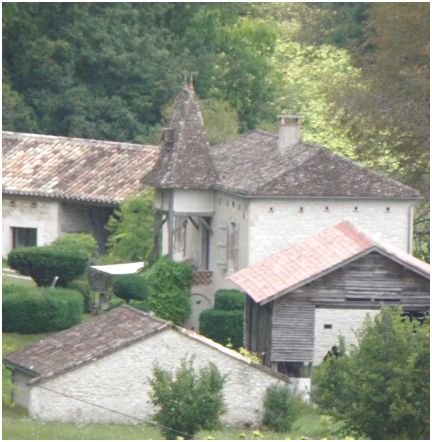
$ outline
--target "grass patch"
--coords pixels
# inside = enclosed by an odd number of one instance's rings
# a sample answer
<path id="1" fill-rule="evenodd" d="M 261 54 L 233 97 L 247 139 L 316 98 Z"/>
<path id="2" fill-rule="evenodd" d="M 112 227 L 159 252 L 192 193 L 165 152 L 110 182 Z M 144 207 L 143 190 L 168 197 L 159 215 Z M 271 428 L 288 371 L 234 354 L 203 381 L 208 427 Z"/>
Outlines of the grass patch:
<path id="1" fill-rule="evenodd" d="M 31 279 L 26 279 L 2 274 L 2 284 L 5 285 L 10 285 L 10 284 L 28 287 L 36 287 L 36 286 L 35 282 Z"/>

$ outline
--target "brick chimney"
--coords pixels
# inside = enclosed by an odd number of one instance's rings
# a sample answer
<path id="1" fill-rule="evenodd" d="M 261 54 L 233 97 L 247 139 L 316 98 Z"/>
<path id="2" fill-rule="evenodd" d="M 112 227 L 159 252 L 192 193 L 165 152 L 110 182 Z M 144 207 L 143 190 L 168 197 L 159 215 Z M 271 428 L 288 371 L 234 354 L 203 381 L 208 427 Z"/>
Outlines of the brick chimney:
<path id="1" fill-rule="evenodd" d="M 279 131 L 278 146 L 280 151 L 283 152 L 288 148 L 297 144 L 301 142 L 301 126 L 303 117 L 299 115 L 279 115 Z"/>

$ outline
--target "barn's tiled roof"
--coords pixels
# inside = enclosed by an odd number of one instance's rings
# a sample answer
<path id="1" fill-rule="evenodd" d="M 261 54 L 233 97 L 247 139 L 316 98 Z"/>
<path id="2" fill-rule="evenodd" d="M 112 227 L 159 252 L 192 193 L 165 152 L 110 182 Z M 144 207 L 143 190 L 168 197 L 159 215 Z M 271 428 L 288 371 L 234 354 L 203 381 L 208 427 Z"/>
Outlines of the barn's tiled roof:
<path id="1" fill-rule="evenodd" d="M 3 182 L 3 193 L 18 195 L 30 195 L 109 204 L 118 204 L 132 194 L 142 191 L 145 187 L 141 181 L 142 177 L 151 170 L 158 158 L 159 148 L 154 146 L 53 136 L 8 132 L 3 132 L 3 162 L 2 166 Z"/>
<path id="2" fill-rule="evenodd" d="M 323 276 L 358 258 L 374 251 L 382 254 L 425 277 L 429 278 L 430 272 L 430 265 L 409 254 L 378 242 L 367 235 L 349 222 L 344 221 L 259 262 L 235 273 L 228 278 L 246 292 L 255 302 L 264 304 L 271 301 Z"/>
<path id="3" fill-rule="evenodd" d="M 209 145 L 205 131 L 203 120 L 195 94 L 192 86 L 186 86 L 178 98 L 176 108 L 169 127 L 165 131 L 161 154 L 156 166 L 150 174 L 145 177 L 144 182 L 160 188 L 199 189 L 207 189 L 212 188 L 216 180 L 216 172 L 209 151 Z"/>
<path id="4" fill-rule="evenodd" d="M 287 149 L 282 155 L 278 148 L 278 135 L 256 130 L 231 141 L 211 148 L 210 151 L 219 177 L 215 187 L 219 189 L 251 196 L 288 197 L 355 197 L 380 198 L 384 197 L 399 198 L 419 198 L 419 192 L 383 175 L 360 166 L 349 160 L 335 154 L 323 147 L 302 142 Z"/>
<path id="5" fill-rule="evenodd" d="M 34 374 L 38 378 L 44 379 L 70 370 L 114 352 L 131 344 L 141 339 L 149 336 L 168 327 L 169 323 L 151 316 L 139 310 L 125 305 L 109 311 L 89 321 L 48 337 L 30 346 L 12 353 L 5 358 L 5 362 Z"/>
<path id="6" fill-rule="evenodd" d="M 31 383 L 39 382 L 66 372 L 92 362 L 141 340 L 149 337 L 170 327 L 180 333 L 204 345 L 212 348 L 228 356 L 285 381 L 289 380 L 286 376 L 259 364 L 253 362 L 239 353 L 192 331 L 174 325 L 169 322 L 156 318 L 150 314 L 126 305 L 122 306 L 107 312 L 89 321 L 53 335 L 27 347 L 9 354 L 4 358 L 6 365 L 28 373 L 33 376 Z"/>

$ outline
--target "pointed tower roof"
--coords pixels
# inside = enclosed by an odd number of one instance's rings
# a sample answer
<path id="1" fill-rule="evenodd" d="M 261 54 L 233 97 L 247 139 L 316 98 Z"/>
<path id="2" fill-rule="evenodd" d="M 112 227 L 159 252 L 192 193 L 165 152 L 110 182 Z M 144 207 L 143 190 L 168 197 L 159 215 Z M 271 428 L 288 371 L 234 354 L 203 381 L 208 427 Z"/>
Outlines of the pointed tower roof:
<path id="1" fill-rule="evenodd" d="M 209 151 L 209 145 L 205 131 L 201 112 L 191 82 L 185 86 L 177 99 L 176 108 L 169 127 L 165 129 L 162 142 L 162 150 L 158 161 L 151 173 L 145 179 L 145 183 L 160 188 L 195 189 L 209 189 L 215 184 L 217 176 Z"/>

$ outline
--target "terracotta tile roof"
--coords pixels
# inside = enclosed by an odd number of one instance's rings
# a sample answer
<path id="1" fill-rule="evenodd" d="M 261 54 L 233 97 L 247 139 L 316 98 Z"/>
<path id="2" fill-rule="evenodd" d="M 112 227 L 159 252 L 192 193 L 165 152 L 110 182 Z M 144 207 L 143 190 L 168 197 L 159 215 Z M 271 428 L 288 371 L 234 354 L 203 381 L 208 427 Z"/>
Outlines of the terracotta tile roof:
<path id="1" fill-rule="evenodd" d="M 145 187 L 140 180 L 155 165 L 160 149 L 156 146 L 52 136 L 7 132 L 3 132 L 3 192 L 8 194 L 29 195 L 112 204 L 118 204 L 132 194 L 142 191 Z"/>
<path id="2" fill-rule="evenodd" d="M 41 381 L 77 368 L 112 353 L 145 338 L 149 337 L 170 327 L 180 333 L 237 360 L 285 381 L 288 381 L 288 377 L 262 365 L 253 362 L 239 353 L 192 331 L 174 325 L 169 322 L 154 317 L 147 313 L 126 305 L 122 305 L 91 320 L 67 330 L 57 333 L 30 346 L 7 355 L 4 359 L 6 364 L 36 376 L 30 381 L 33 383 Z"/>
<path id="3" fill-rule="evenodd" d="M 364 197 L 419 198 L 419 192 L 376 172 L 364 168 L 345 158 L 341 157 L 321 146 L 308 144 L 302 142 L 287 149 L 285 154 L 280 153 L 278 147 L 278 136 L 260 130 L 256 130 L 231 141 L 211 148 L 210 151 L 219 177 L 215 188 L 251 196 L 334 197 Z"/>
<path id="4" fill-rule="evenodd" d="M 5 362 L 10 365 L 16 366 L 32 373 L 38 378 L 45 379 L 72 369 L 105 356 L 168 327 L 169 323 L 151 316 L 146 313 L 128 306 L 124 305 L 107 312 L 89 321 L 53 335 L 25 348 L 12 353 L 5 358 Z"/>
<path id="5" fill-rule="evenodd" d="M 345 264 L 374 251 L 381 253 L 393 260 L 400 263 L 423 276 L 429 278 L 430 272 L 430 265 L 409 254 L 377 242 L 349 222 L 344 221 L 259 262 L 235 273 L 228 278 L 246 292 L 257 303 L 264 304 L 335 270 Z"/>
<path id="6" fill-rule="evenodd" d="M 209 145 L 205 131 L 202 116 L 192 87 L 185 87 L 177 100 L 176 108 L 169 128 L 165 129 L 162 151 L 157 164 L 151 173 L 143 181 L 159 188 L 200 189 L 210 189 L 216 181 L 216 172 L 209 151 Z"/>

